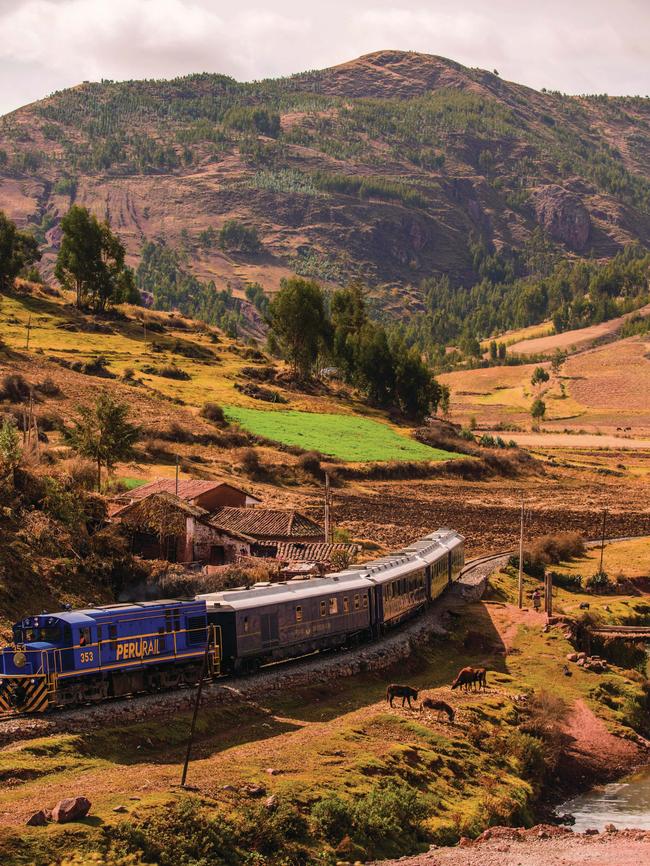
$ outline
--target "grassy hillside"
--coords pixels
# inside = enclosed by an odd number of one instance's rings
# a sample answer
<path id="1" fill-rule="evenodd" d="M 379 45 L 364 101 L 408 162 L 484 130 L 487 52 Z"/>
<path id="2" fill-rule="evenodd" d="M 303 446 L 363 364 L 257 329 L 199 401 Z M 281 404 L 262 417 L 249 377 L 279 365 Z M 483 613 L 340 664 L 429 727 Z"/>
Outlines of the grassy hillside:
<path id="1" fill-rule="evenodd" d="M 59 219 L 73 201 L 89 206 L 123 235 L 134 263 L 144 241 L 162 238 L 186 257 L 195 275 L 242 296 L 245 283 L 259 281 L 272 292 L 282 277 L 294 271 L 337 284 L 359 274 L 375 288 L 378 302 L 388 310 L 422 309 L 424 298 L 417 288 L 422 279 L 443 272 L 466 284 L 479 278 L 468 241 L 473 237 L 535 257 L 534 231 L 541 227 L 560 250 L 609 256 L 627 242 L 650 240 L 650 149 L 647 135 L 650 101 L 642 98 L 572 97 L 555 92 L 538 92 L 444 58 L 386 50 L 336 67 L 271 81 L 240 83 L 221 75 L 195 75 L 177 80 L 85 83 L 0 118 L 0 195 L 7 214 L 35 230 L 47 247 L 45 266 L 50 269 L 60 238 Z M 218 230 L 232 217 L 258 229 L 262 251 L 252 254 L 218 247 Z"/>

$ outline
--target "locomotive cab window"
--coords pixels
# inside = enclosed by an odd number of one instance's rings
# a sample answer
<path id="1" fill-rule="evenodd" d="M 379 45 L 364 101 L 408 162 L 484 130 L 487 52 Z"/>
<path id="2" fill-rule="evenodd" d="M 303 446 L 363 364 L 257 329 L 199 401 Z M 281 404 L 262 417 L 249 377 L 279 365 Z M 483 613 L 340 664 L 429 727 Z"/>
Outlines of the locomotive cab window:
<path id="1" fill-rule="evenodd" d="M 79 645 L 81 647 L 90 645 L 91 641 L 91 635 L 90 628 L 86 627 L 81 629 L 79 633 Z"/>
<path id="2" fill-rule="evenodd" d="M 296 606 L 295 611 L 295 618 L 296 622 L 302 622 L 303 618 L 303 613 L 302 606 L 298 605 L 300 606 Z"/>
<path id="3" fill-rule="evenodd" d="M 321 600 L 320 605 L 320 616 L 322 617 L 326 615 L 326 602 Z"/>
<path id="4" fill-rule="evenodd" d="M 335 597 L 329 599 L 329 615 L 333 615 L 337 614 L 338 610 L 338 601 Z"/>

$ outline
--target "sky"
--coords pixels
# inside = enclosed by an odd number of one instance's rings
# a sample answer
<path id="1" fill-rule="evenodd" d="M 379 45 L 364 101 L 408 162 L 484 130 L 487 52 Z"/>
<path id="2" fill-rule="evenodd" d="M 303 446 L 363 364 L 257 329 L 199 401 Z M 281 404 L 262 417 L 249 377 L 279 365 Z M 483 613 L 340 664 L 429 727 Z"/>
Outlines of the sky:
<path id="1" fill-rule="evenodd" d="M 220 72 L 245 81 L 333 65 L 379 49 L 411 50 L 450 57 L 466 65 L 498 70 L 502 77 L 537 88 L 545 87 L 569 93 L 650 94 L 650 0 L 425 0 L 321 0 L 119 0 L 0 0 L 0 114 L 85 80 L 145 78 L 168 78 L 195 72 Z"/>

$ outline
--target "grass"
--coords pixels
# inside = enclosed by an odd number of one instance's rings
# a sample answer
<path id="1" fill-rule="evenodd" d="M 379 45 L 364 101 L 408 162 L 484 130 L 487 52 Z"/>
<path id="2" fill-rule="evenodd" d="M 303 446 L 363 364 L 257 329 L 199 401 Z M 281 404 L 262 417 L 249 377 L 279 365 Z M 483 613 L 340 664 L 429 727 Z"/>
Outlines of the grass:
<path id="1" fill-rule="evenodd" d="M 269 439 L 353 462 L 416 461 L 440 461 L 464 456 L 459 454 L 430 447 L 409 438 L 385 424 L 366 418 L 349 415 L 326 413 L 312 413 L 288 410 L 276 411 L 227 406 L 223 408 L 228 419 L 236 422 L 251 432 Z"/>

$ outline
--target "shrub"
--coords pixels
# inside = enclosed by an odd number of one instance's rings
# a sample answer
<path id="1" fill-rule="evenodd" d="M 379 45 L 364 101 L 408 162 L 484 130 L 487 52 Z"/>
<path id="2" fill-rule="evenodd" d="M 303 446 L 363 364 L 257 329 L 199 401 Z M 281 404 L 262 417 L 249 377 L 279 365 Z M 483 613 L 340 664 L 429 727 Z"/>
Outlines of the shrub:
<path id="1" fill-rule="evenodd" d="M 79 488 L 90 491 L 95 489 L 97 481 L 97 470 L 95 464 L 89 460 L 83 458 L 77 457 L 70 462 L 67 467 L 67 472 L 72 485 Z"/>
<path id="2" fill-rule="evenodd" d="M 524 551 L 523 571 L 530 576 L 540 580 L 544 579 L 545 573 L 545 566 L 543 562 L 532 558 L 528 551 Z M 519 555 L 511 555 L 508 560 L 508 565 L 513 568 L 519 570 Z"/>
<path id="3" fill-rule="evenodd" d="M 542 783 L 545 774 L 546 766 L 543 744 L 541 740 L 537 737 L 517 729 L 510 733 L 506 740 L 505 747 L 505 752 L 515 759 L 524 778 L 537 783 Z"/>
<path id="4" fill-rule="evenodd" d="M 322 470 L 319 455 L 313 452 L 308 452 L 300 457 L 298 461 L 298 466 L 307 473 L 316 477 L 320 477 Z"/>
<path id="5" fill-rule="evenodd" d="M 479 440 L 479 445 L 482 447 L 496 447 L 496 441 L 492 435 L 488 434 L 483 434 Z"/>
<path id="6" fill-rule="evenodd" d="M 593 592 L 607 592 L 613 588 L 613 584 L 610 580 L 608 574 L 604 571 L 598 571 L 587 579 L 585 587 Z"/>
<path id="7" fill-rule="evenodd" d="M 143 372 L 154 375 L 166 378 L 185 381 L 190 380 L 191 376 L 181 368 L 173 364 L 159 367 L 151 366 L 147 365 L 142 367 Z"/>
<path id="8" fill-rule="evenodd" d="M 57 397 L 62 395 L 62 390 L 50 377 L 46 377 L 42 382 L 35 385 L 35 390 L 41 394 L 48 397 Z"/>
<path id="9" fill-rule="evenodd" d="M 221 406 L 213 402 L 206 402 L 203 406 L 199 413 L 201 417 L 218 425 L 219 426 L 227 426 L 227 421 Z"/>
<path id="10" fill-rule="evenodd" d="M 0 399 L 5 399 L 12 403 L 17 403 L 25 401 L 29 398 L 31 389 L 30 385 L 21 374 L 14 373 L 6 375 L 2 381 L 2 385 L 0 389 Z"/>
<path id="11" fill-rule="evenodd" d="M 255 477 L 261 474 L 262 468 L 258 452 L 251 448 L 247 448 L 242 454 L 240 460 L 240 464 L 245 473 L 251 477 Z"/>
<path id="12" fill-rule="evenodd" d="M 577 590 L 581 588 L 582 584 L 582 577 L 578 574 L 565 573 L 550 571 L 548 573 L 552 579 L 554 585 L 568 590 Z"/>
<path id="13" fill-rule="evenodd" d="M 585 554 L 585 543 L 580 534 L 575 532 L 562 532 L 543 536 L 532 541 L 529 550 L 531 558 L 547 564 L 558 564 L 563 561 L 568 561 Z"/>
<path id="14" fill-rule="evenodd" d="M 230 251 L 234 251 L 253 254 L 259 252 L 261 245 L 257 231 L 254 227 L 249 227 L 239 221 L 234 219 L 230 219 L 225 222 L 219 233 L 219 245 L 223 250 Z"/>

